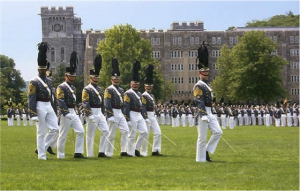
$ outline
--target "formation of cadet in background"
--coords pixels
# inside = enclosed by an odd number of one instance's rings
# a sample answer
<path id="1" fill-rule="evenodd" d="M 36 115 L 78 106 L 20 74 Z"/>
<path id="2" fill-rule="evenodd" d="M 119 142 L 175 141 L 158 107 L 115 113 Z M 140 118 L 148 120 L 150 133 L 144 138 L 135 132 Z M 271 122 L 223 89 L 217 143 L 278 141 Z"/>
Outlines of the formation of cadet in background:
<path id="1" fill-rule="evenodd" d="M 256 125 L 263 126 L 290 127 L 294 126 L 295 127 L 299 126 L 299 105 L 295 103 L 293 104 L 288 103 L 286 104 L 259 105 L 255 106 L 251 105 L 227 105 L 223 103 L 221 104 L 214 104 L 212 108 L 212 112 L 217 118 L 222 130 L 227 128 L 232 129 L 236 126 L 245 126 Z M 197 117 L 198 109 L 191 104 L 190 105 L 184 104 L 180 105 L 166 104 L 162 105 L 160 104 L 155 106 L 155 118 L 160 125 L 172 125 L 172 127 L 195 127 L 195 115 Z M 29 119 L 29 125 L 33 127 L 33 123 L 29 115 L 26 106 L 13 108 L 11 105 L 7 110 L 8 122 L 8 126 L 13 126 L 16 120 L 16 125 L 20 126 L 22 120 L 23 126 L 27 126 L 27 122 Z M 82 124 L 86 124 L 85 114 L 80 103 L 75 109 L 77 114 L 81 120 Z M 58 117 L 60 116 L 58 112 Z"/>

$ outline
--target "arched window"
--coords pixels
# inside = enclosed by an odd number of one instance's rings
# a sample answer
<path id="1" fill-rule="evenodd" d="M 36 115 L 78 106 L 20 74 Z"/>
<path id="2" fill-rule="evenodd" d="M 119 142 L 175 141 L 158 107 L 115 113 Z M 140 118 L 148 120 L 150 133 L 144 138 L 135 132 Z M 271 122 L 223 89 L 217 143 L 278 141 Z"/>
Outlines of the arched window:
<path id="1" fill-rule="evenodd" d="M 51 51 L 51 62 L 55 62 L 55 50 L 52 46 Z"/>
<path id="2" fill-rule="evenodd" d="M 59 62 L 64 62 L 65 60 L 65 50 L 63 46 L 61 49 L 61 61 Z"/>

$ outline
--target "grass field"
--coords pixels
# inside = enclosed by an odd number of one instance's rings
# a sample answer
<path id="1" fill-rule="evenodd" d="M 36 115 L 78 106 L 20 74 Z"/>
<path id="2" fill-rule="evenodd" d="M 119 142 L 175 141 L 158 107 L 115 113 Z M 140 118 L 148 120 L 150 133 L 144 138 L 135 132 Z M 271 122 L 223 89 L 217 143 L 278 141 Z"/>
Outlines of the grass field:
<path id="1" fill-rule="evenodd" d="M 120 152 L 119 140 L 120 134 L 118 130 L 115 145 L 117 151 L 112 158 L 77 159 L 73 159 L 72 131 L 70 130 L 68 140 L 66 144 L 66 160 L 57 160 L 55 156 L 48 154 L 49 161 L 38 160 L 34 152 L 36 145 L 36 129 L 32 126 L 28 127 L 18 126 L 8 127 L 7 122 L 1 121 L 1 190 L 299 190 L 299 127 L 283 127 L 247 126 L 237 127 L 233 130 L 224 130 L 223 138 L 234 148 L 235 152 L 221 139 L 215 154 L 210 157 L 216 162 L 210 163 L 195 163 L 197 128 L 161 126 L 162 132 L 178 145 L 176 146 L 162 136 L 162 149 L 163 157 L 123 158 L 119 156 Z M 99 130 L 94 141 L 99 143 Z M 98 149 L 95 145 L 95 156 Z M 149 145 L 149 155 L 152 149 Z M 150 143 L 152 144 L 152 134 Z"/>

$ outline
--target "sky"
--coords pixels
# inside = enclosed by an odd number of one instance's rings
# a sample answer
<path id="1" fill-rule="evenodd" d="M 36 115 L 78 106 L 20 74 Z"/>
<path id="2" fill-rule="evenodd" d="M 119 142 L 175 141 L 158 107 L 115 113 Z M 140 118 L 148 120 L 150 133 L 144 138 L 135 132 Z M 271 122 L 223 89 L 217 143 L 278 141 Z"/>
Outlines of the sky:
<path id="1" fill-rule="evenodd" d="M 37 55 L 38 53 L 37 44 L 42 41 L 42 30 L 40 12 L 41 6 L 54 7 L 60 7 L 73 6 L 74 10 L 75 16 L 80 17 L 82 22 L 82 30 L 94 29 L 95 30 L 104 30 L 120 24 L 129 24 L 138 30 L 143 29 L 148 30 L 153 28 L 167 30 L 174 21 L 181 22 L 194 22 L 198 20 L 204 22 L 204 28 L 208 31 L 224 31 L 232 26 L 239 27 L 244 27 L 249 22 L 256 20 L 261 20 L 268 19 L 276 15 L 284 15 L 291 10 L 295 15 L 299 15 L 299 0 L 289 1 L 203 1 L 160 1 L 156 0 L 144 1 L 95 1 L 73 1 L 69 0 L 61 1 L 18 1 L 12 0 L 8 1 L 0 0 L 0 54 L 7 56 L 15 61 L 16 69 L 20 71 L 24 80 L 28 81 L 37 75 Z"/>

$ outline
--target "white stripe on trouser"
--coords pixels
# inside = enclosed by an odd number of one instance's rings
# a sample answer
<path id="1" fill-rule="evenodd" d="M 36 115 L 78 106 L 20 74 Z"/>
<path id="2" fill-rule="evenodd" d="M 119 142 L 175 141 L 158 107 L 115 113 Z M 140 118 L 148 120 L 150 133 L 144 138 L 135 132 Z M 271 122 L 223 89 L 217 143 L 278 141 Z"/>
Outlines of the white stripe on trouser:
<path id="1" fill-rule="evenodd" d="M 109 132 L 107 123 L 105 118 L 103 114 L 102 113 L 101 108 L 91 108 L 94 119 L 92 120 L 87 117 L 86 136 L 86 147 L 87 157 L 94 157 L 94 139 L 96 132 L 97 127 L 100 130 L 101 134 L 99 145 L 99 152 L 100 152 L 104 153 L 106 149 L 107 144 L 107 140 L 108 134 Z"/>
<path id="2" fill-rule="evenodd" d="M 109 130 L 108 139 L 111 144 L 107 144 L 105 154 L 110 157 L 113 156 L 114 149 L 112 145 L 114 145 L 114 144 L 116 129 L 119 128 L 121 133 L 121 152 L 126 152 L 127 142 L 127 138 L 129 131 L 127 123 L 125 118 L 121 110 L 122 109 L 113 109 L 115 123 L 110 122 L 108 121 Z"/>
<path id="3" fill-rule="evenodd" d="M 145 138 L 148 142 L 150 134 L 150 129 L 153 133 L 153 143 L 152 152 L 157 152 L 155 151 L 161 152 L 161 131 L 160 127 L 155 118 L 154 113 L 155 112 L 147 112 L 148 119 L 150 120 L 150 125 L 147 125 L 148 134 L 147 135 Z M 148 144 L 146 141 L 142 143 L 141 151 L 141 155 L 146 156 L 148 156 Z"/>
<path id="4" fill-rule="evenodd" d="M 208 123 L 203 122 L 200 118 L 197 126 L 198 132 L 197 148 L 196 153 L 196 162 L 206 162 L 206 151 L 213 154 L 223 133 L 216 118 L 212 115 L 210 111 L 210 107 L 206 107 L 206 110 L 208 114 L 208 118 L 210 119 L 210 122 Z M 211 130 L 212 134 L 207 144 L 206 143 L 207 131 L 208 127 Z"/>
<path id="5" fill-rule="evenodd" d="M 22 114 L 23 122 L 23 126 L 27 126 L 27 119 L 26 114 Z"/>
<path id="6" fill-rule="evenodd" d="M 296 113 L 294 113 L 293 116 L 293 126 L 298 126 L 298 117 Z"/>
<path id="7" fill-rule="evenodd" d="M 54 140 L 59 130 L 57 117 L 52 107 L 50 102 L 42 102 L 38 101 L 37 104 L 37 113 L 39 121 L 36 125 L 37 131 L 37 141 L 38 159 L 42 159 L 46 160 L 46 151 L 47 149 Z M 49 132 L 47 131 L 49 128 Z"/>
<path id="8" fill-rule="evenodd" d="M 281 126 L 284 127 L 286 126 L 286 114 L 281 114 Z"/>
<path id="9" fill-rule="evenodd" d="M 140 112 L 130 111 L 130 117 L 131 127 L 129 126 L 128 142 L 130 142 L 127 145 L 128 154 L 134 156 L 135 156 L 135 150 L 140 150 L 141 147 L 143 142 L 146 142 L 146 137 L 148 134 L 147 126 L 143 117 Z M 138 131 L 139 133 L 139 135 L 136 142 L 135 144 L 136 134 Z"/>
<path id="10" fill-rule="evenodd" d="M 57 142 L 57 151 L 58 149 L 57 157 L 60 158 L 65 158 L 65 145 L 69 130 L 69 129 L 71 126 L 76 134 L 75 154 L 76 153 L 84 153 L 84 129 L 78 115 L 76 114 L 74 109 L 72 108 L 70 108 L 68 109 L 71 115 L 73 115 L 72 121 L 64 116 L 61 116 L 60 122 L 60 126 L 59 135 Z"/>

